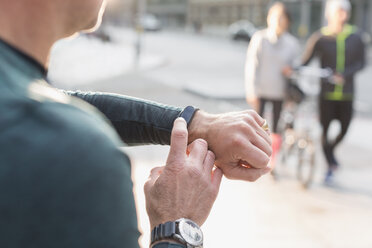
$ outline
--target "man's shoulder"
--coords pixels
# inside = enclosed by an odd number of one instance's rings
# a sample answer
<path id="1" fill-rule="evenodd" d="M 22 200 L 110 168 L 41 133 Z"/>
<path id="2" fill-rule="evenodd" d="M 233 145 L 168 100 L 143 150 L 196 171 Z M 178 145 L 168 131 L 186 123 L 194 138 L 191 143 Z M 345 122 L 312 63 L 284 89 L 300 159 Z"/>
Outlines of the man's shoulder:
<path id="1" fill-rule="evenodd" d="M 267 27 L 266 29 L 262 29 L 255 32 L 253 36 L 254 38 L 259 39 L 261 40 L 267 36 L 267 31 L 268 33 Z"/>
<path id="2" fill-rule="evenodd" d="M 320 44 L 325 40 L 328 40 L 327 36 L 323 34 L 321 30 L 318 30 L 311 34 L 311 35 L 308 39 L 307 43 L 309 46 L 309 44 L 313 47 L 315 47 Z"/>
<path id="3" fill-rule="evenodd" d="M 49 157 L 56 160 L 78 160 L 87 156 L 102 158 L 112 156 L 117 153 L 120 142 L 117 136 L 108 123 L 97 114 L 89 110 L 89 106 L 84 106 L 84 103 L 75 103 L 75 100 L 56 91 L 53 91 L 56 95 L 39 93 L 33 96 L 29 99 L 14 101 L 8 107 L 2 109 L 8 113 L 6 117 L 0 119 L 0 146 L 14 154 L 28 147 L 28 155 L 33 159 L 39 160 L 43 157 Z M 46 87 L 45 89 L 54 89 Z"/>
<path id="4" fill-rule="evenodd" d="M 310 39 L 315 40 L 319 40 L 326 37 L 325 33 L 321 30 L 323 29 L 318 29 L 320 30 L 317 30 L 313 33 L 311 35 L 309 39 L 312 40 Z"/>
<path id="5" fill-rule="evenodd" d="M 12 98 L 6 106 L 1 107 L 9 116 L 3 119 L 0 113 L 0 193 L 5 196 L 1 199 L 2 209 L 8 210 L 3 226 L 7 228 L 6 233 L 20 233 L 17 237 L 10 235 L 0 241 L 1 247 L 10 247 L 3 244 L 21 244 L 32 239 L 31 245 L 38 244 L 38 247 L 50 247 L 54 242 L 66 247 L 76 244 L 84 247 L 105 246 L 114 246 L 129 240 L 133 246 L 137 239 L 136 219 L 132 193 L 131 171 L 129 158 L 119 150 L 117 141 L 110 137 L 110 127 L 99 117 L 68 101 L 74 101 L 57 94 L 52 96 L 39 91 L 37 95 L 29 98 L 22 97 Z M 46 235 L 34 235 L 35 231 L 27 228 L 34 225 L 36 231 Z M 104 239 L 98 234 L 106 233 Z M 122 233 L 130 233 L 131 237 Z"/>
<path id="6" fill-rule="evenodd" d="M 267 35 L 266 34 L 266 29 L 262 29 L 264 30 L 259 30 L 254 33 L 251 40 L 249 44 L 249 47 L 256 47 L 256 48 L 261 46 L 262 43 L 265 39 Z"/>
<path id="7" fill-rule="evenodd" d="M 57 132 L 61 135 L 64 133 L 63 140 L 69 140 L 67 139 L 78 140 L 77 143 L 89 142 L 93 139 L 99 139 L 103 142 L 107 143 L 108 142 L 114 145 L 121 145 L 118 138 L 109 124 L 98 114 L 93 110 L 89 110 L 90 106 L 84 106 L 84 103 L 65 103 L 48 101 L 46 102 L 42 102 L 36 110 L 35 115 L 31 117 L 43 130 L 48 130 Z"/>
<path id="8" fill-rule="evenodd" d="M 366 40 L 367 35 L 360 30 L 361 29 L 355 28 L 353 33 L 350 34 L 349 38 L 353 39 L 360 43 L 367 43 Z"/>

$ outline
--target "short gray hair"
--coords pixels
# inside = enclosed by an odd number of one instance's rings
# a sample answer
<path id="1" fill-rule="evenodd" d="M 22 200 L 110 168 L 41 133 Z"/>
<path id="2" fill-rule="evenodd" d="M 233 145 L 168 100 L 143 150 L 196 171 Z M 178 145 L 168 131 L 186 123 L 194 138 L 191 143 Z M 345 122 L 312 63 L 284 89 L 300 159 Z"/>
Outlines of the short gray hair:
<path id="1" fill-rule="evenodd" d="M 350 13 L 351 9 L 351 5 L 349 0 L 328 0 L 326 5 L 325 16 L 327 17 L 332 13 L 338 9 L 342 9 Z"/>

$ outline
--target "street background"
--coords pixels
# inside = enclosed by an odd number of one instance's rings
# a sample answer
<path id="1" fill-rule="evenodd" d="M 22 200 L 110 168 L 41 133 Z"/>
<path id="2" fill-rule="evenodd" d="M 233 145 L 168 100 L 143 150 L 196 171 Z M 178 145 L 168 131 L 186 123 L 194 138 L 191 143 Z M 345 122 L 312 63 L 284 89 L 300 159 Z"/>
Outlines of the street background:
<path id="1" fill-rule="evenodd" d="M 235 181 L 224 179 L 217 200 L 207 221 L 202 228 L 205 235 L 205 247 L 266 247 L 365 248 L 372 247 L 372 147 L 370 143 L 372 139 L 372 83 L 372 51 L 369 47 L 367 56 L 369 64 L 357 77 L 356 114 L 346 138 L 339 147 L 337 151 L 341 166 L 335 187 L 325 187 L 322 183 L 326 165 L 318 141 L 315 181 L 308 191 L 302 188 L 293 175 L 294 168 L 278 167 L 287 173 L 276 182 L 269 174 L 255 183 Z M 135 48 L 138 37 L 134 29 L 124 25 L 105 23 L 104 34 L 110 37 L 110 41 L 103 41 L 102 36 L 81 34 L 77 38 L 61 41 L 55 46 L 50 61 L 49 77 L 55 86 L 66 89 L 113 92 L 152 100 L 167 104 L 183 107 L 193 105 L 212 113 L 219 113 L 250 108 L 244 101 L 244 63 L 248 43 L 233 41 L 216 29 L 199 33 L 194 32 L 189 28 L 166 28 L 159 32 L 146 32 L 141 35 L 141 54 L 138 60 Z M 140 229 L 143 234 L 140 240 L 142 247 L 148 247 L 150 231 L 145 209 L 143 186 L 152 167 L 164 165 L 170 147 L 164 146 L 144 146 L 140 147 L 124 147 L 124 151 L 129 153 L 133 164 L 133 178 Z M 335 122 L 332 126 L 333 132 L 337 132 L 339 126 Z"/>

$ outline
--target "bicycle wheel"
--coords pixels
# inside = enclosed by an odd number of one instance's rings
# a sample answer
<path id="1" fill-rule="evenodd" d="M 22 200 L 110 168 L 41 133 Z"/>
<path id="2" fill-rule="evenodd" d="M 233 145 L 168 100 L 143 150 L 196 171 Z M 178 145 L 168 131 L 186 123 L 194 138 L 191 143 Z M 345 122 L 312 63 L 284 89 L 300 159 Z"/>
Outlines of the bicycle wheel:
<path id="1" fill-rule="evenodd" d="M 297 178 L 304 188 L 309 188 L 312 182 L 314 174 L 315 166 L 315 149 L 314 145 L 312 141 L 308 139 L 303 138 L 298 140 L 298 144 L 297 144 L 299 149 L 298 154 L 298 155 Z"/>
<path id="2" fill-rule="evenodd" d="M 284 177 L 288 176 L 286 172 L 288 169 L 288 164 L 295 165 L 296 163 L 295 161 L 293 164 L 293 159 L 295 152 L 296 147 L 295 134 L 293 130 L 294 129 L 288 129 L 283 132 L 282 137 L 282 142 L 279 154 L 278 155 L 276 164 L 274 169 L 271 174 L 272 174 L 274 180 L 278 180 Z"/>

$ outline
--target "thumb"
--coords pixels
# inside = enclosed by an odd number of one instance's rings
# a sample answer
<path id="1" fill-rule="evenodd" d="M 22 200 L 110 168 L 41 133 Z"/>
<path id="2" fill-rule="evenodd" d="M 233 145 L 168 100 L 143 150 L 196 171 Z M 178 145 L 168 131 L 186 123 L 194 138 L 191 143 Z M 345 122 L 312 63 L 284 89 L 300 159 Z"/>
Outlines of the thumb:
<path id="1" fill-rule="evenodd" d="M 188 134 L 187 125 L 186 121 L 182 118 L 177 118 L 174 123 L 171 136 L 170 152 L 169 153 L 167 162 L 167 166 L 173 166 L 178 163 L 173 163 L 176 161 L 182 160 L 183 161 L 186 157 L 186 153 L 188 141 Z"/>
<path id="2" fill-rule="evenodd" d="M 215 168 L 212 173 L 213 173 L 212 176 L 212 183 L 218 193 L 218 189 L 219 190 L 222 179 L 223 173 L 221 169 L 217 168 Z"/>

